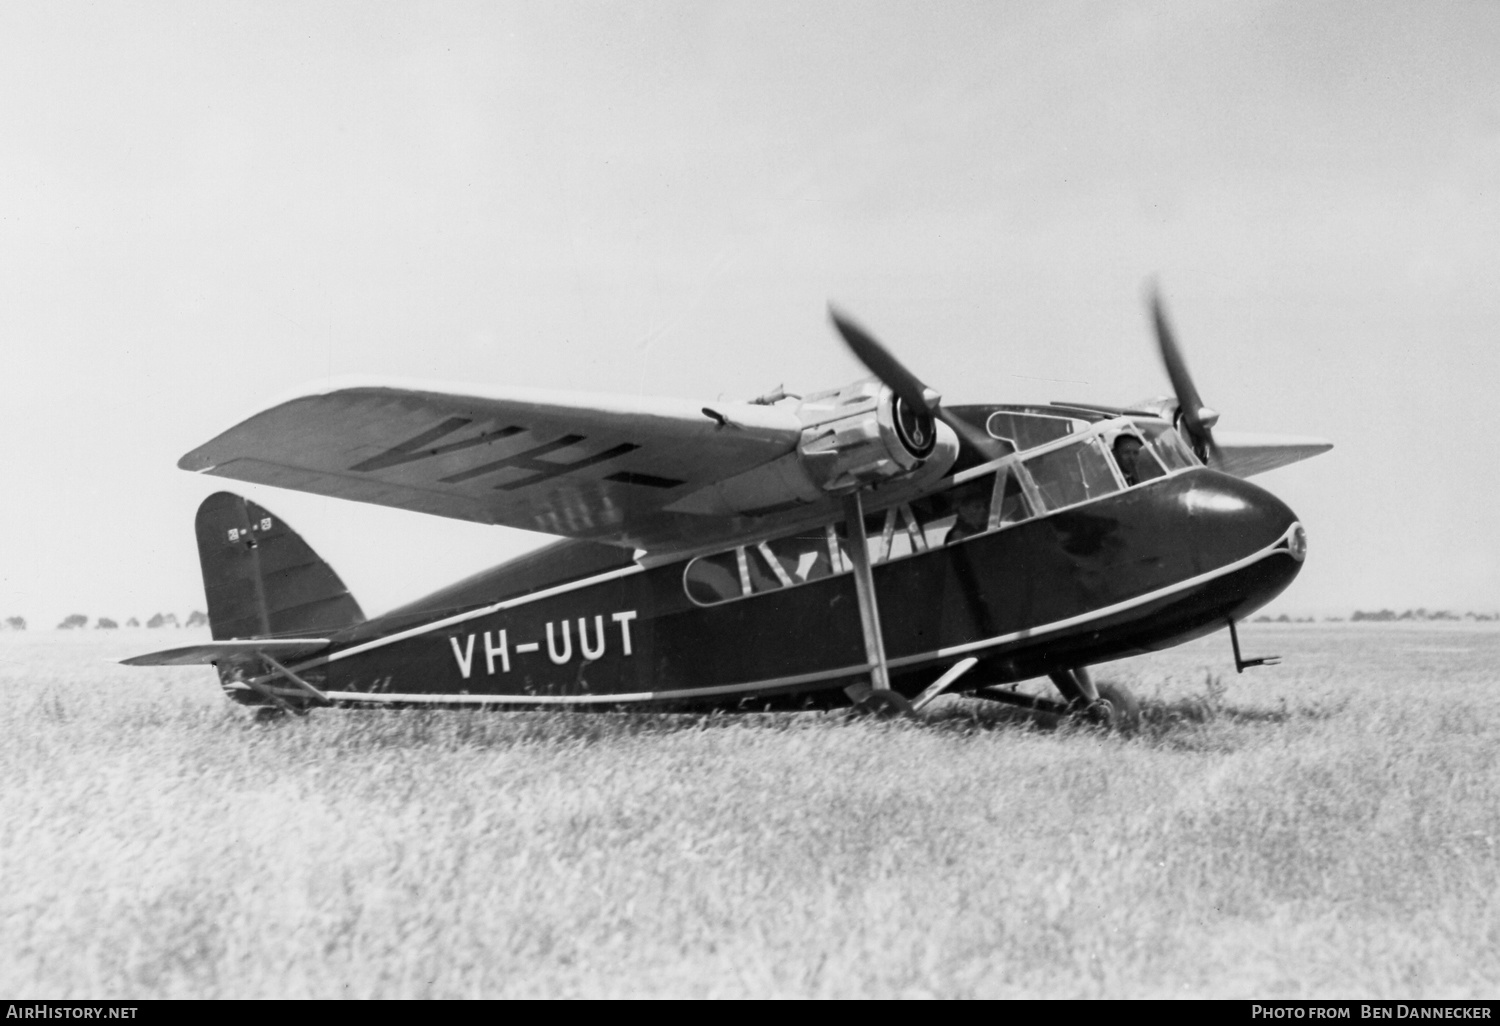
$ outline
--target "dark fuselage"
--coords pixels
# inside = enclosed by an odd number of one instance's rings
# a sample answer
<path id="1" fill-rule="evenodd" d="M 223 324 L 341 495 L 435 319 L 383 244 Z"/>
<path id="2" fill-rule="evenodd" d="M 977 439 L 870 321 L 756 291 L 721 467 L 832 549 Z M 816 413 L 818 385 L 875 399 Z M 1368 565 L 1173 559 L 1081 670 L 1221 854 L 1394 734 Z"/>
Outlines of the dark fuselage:
<path id="1" fill-rule="evenodd" d="M 363 704 L 482 704 L 603 707 L 626 705 L 804 706 L 845 703 L 843 688 L 869 675 L 852 573 L 838 572 L 704 605 L 684 588 L 685 561 L 643 568 L 624 550 L 568 541 L 520 558 L 413 605 L 335 634 L 331 649 L 301 671 L 336 701 Z M 877 563 L 872 574 L 895 689 L 913 695 L 964 655 L 980 659 L 965 686 L 1005 683 L 1167 646 L 1217 629 L 1267 603 L 1288 585 L 1301 566 L 1301 530 L 1290 508 L 1256 485 L 1201 467 L 1191 467 L 1083 502 Z"/>

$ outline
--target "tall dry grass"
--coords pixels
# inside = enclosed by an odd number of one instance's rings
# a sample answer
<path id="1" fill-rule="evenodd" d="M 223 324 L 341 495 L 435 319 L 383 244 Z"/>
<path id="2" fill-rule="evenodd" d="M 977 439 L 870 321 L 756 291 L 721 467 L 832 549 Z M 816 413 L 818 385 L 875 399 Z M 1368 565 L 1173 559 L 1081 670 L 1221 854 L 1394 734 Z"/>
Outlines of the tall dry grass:
<path id="1" fill-rule="evenodd" d="M 1284 666 L 1224 675 L 1228 640 L 1214 639 L 1099 671 L 1131 685 L 1146 703 L 1147 729 L 1136 739 L 1017 725 L 998 707 L 951 701 L 926 724 L 868 722 L 836 714 L 689 717 L 554 714 L 316 713 L 308 720 L 258 728 L 219 697 L 209 670 L 129 670 L 100 660 L 165 644 L 159 632 L 0 635 L 0 991 L 19 996 L 713 996 L 1493 996 L 1500 987 L 1500 716 L 1493 697 L 1500 633 L 1491 627 L 1252 626 L 1245 647 L 1285 653 Z"/>

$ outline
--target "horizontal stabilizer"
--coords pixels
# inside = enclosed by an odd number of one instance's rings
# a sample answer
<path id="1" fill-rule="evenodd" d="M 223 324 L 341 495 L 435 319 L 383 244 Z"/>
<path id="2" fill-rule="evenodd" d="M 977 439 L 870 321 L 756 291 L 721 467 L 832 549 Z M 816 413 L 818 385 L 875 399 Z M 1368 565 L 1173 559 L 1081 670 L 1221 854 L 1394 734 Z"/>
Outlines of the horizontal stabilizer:
<path id="1" fill-rule="evenodd" d="M 1214 468 L 1241 478 L 1245 478 L 1310 458 L 1332 449 L 1333 443 L 1318 437 L 1219 431 L 1213 435 L 1219 452 L 1219 459 L 1213 464 Z"/>
<path id="2" fill-rule="evenodd" d="M 169 649 L 119 660 L 120 664 L 134 666 L 174 666 L 205 665 L 266 655 L 280 659 L 298 658 L 314 654 L 329 646 L 329 639 L 262 639 L 224 640 Z"/>

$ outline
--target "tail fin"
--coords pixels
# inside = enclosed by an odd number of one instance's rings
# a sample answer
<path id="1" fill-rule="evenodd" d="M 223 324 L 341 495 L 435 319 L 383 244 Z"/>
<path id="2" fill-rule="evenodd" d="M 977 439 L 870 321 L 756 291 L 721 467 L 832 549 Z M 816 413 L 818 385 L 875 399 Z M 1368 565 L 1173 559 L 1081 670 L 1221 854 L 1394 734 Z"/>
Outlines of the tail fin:
<path id="1" fill-rule="evenodd" d="M 336 573 L 283 521 L 251 501 L 224 491 L 207 497 L 196 514 L 196 533 L 213 639 L 320 635 L 364 621 L 364 613 Z"/>

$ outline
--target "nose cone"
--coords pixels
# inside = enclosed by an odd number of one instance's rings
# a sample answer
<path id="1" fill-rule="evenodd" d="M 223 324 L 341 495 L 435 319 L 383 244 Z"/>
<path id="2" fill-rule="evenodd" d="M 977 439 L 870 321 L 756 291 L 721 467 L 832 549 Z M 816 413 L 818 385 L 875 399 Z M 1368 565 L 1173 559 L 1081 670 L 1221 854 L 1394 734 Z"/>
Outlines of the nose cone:
<path id="1" fill-rule="evenodd" d="M 1247 554 L 1273 544 L 1298 521 L 1293 511 L 1275 495 L 1247 481 L 1224 474 L 1210 471 L 1192 476 L 1190 485 L 1181 494 L 1180 499 L 1183 511 L 1194 528 L 1203 531 L 1220 546 L 1229 545 L 1231 551 Z"/>
<path id="2" fill-rule="evenodd" d="M 1184 488 L 1178 495 L 1180 515 L 1185 520 L 1200 573 L 1243 567 L 1246 582 L 1253 581 L 1240 615 L 1260 607 L 1289 585 L 1300 570 L 1306 553 L 1306 533 L 1291 509 L 1275 495 L 1247 481 L 1214 471 L 1185 475 Z"/>

